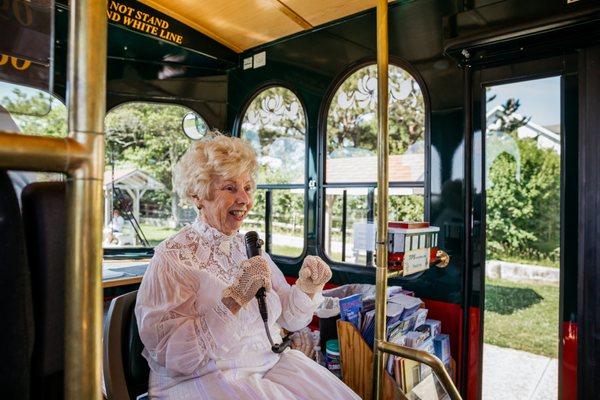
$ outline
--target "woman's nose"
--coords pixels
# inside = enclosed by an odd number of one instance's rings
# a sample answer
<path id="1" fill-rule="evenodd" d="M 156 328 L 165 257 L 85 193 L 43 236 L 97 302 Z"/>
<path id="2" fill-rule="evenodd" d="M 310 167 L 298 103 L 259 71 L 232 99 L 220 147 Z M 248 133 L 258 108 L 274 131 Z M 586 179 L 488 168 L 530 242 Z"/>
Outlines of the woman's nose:
<path id="1" fill-rule="evenodd" d="M 240 190 L 242 191 L 238 191 L 237 197 L 236 199 L 237 203 L 242 204 L 248 204 L 250 200 L 249 194 L 244 190 Z"/>

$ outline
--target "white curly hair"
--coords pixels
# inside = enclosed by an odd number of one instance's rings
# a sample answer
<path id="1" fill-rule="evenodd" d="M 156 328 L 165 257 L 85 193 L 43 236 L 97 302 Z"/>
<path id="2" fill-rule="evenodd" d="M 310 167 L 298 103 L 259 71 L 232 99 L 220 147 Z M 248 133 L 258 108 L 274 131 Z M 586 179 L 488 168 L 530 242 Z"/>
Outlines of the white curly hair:
<path id="1" fill-rule="evenodd" d="M 204 200 L 210 200 L 212 182 L 217 177 L 228 179 L 236 178 L 249 171 L 252 181 L 252 190 L 256 188 L 256 175 L 259 168 L 255 152 L 250 143 L 243 139 L 224 135 L 215 130 L 206 134 L 204 139 L 193 142 L 175 166 L 173 172 L 173 186 L 182 199 L 199 208 L 199 204 Z"/>

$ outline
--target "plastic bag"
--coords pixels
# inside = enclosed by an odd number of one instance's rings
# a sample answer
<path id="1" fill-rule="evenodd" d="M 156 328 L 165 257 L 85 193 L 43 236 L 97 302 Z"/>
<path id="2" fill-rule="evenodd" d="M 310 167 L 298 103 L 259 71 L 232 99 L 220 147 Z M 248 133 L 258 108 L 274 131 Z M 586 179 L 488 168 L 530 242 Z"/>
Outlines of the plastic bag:
<path id="1" fill-rule="evenodd" d="M 342 286 L 322 291 L 324 300 L 314 313 L 320 318 L 330 318 L 340 314 L 339 299 L 347 297 L 356 294 L 363 293 L 363 302 L 375 299 L 375 285 L 369 284 L 347 284 Z M 388 298 L 394 294 L 399 292 L 403 289 L 399 286 L 391 286 L 387 288 L 387 296 Z"/>

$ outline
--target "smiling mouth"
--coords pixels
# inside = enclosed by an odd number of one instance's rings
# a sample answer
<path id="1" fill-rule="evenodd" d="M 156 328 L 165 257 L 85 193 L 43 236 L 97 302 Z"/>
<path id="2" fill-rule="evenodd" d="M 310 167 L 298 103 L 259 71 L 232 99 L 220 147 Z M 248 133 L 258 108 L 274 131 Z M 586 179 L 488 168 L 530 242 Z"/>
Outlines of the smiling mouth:
<path id="1" fill-rule="evenodd" d="M 242 210 L 232 210 L 228 212 L 231 215 L 235 218 L 239 220 L 241 220 L 245 217 L 246 213 L 246 211 Z"/>

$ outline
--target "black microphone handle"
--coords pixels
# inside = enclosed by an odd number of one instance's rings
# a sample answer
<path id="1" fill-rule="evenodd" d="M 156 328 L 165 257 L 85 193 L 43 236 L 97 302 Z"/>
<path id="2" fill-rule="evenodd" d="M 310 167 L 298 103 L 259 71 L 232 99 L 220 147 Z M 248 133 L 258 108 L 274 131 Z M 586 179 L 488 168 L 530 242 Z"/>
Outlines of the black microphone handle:
<path id="1" fill-rule="evenodd" d="M 257 292 L 255 296 L 258 302 L 258 304 L 259 312 L 263 321 L 268 321 L 268 311 L 266 303 L 266 289 L 262 286 Z"/>
<path id="2" fill-rule="evenodd" d="M 260 255 L 260 239 L 257 232 L 253 231 L 250 231 L 245 234 L 245 242 L 247 257 L 250 258 Z"/>
<path id="3" fill-rule="evenodd" d="M 281 353 L 290 345 L 291 341 L 288 337 L 282 344 L 274 344 L 270 332 L 268 325 L 268 311 L 266 301 L 266 289 L 262 286 L 257 292 L 255 296 L 257 300 L 259 312 L 264 325 L 266 334 L 271 345 L 272 352 Z M 260 248 L 261 244 L 257 232 L 253 231 L 248 231 L 245 236 L 245 242 L 247 257 L 250 258 L 260 255 Z"/>

